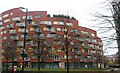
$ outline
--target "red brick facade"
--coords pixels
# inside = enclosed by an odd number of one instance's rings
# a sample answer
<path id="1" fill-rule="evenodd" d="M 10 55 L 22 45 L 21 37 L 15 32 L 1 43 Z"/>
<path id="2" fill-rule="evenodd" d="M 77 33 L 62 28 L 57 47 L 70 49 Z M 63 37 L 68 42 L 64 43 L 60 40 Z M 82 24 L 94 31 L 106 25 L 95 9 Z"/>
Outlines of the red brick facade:
<path id="1" fill-rule="evenodd" d="M 79 68 L 84 67 L 86 66 L 84 65 L 88 65 L 88 67 L 96 67 L 95 64 L 99 65 L 98 64 L 99 62 L 100 66 L 102 64 L 103 50 L 102 46 L 103 47 L 101 39 L 98 37 L 97 36 L 96 31 L 95 31 L 91 29 L 80 26 L 78 26 L 78 20 L 57 17 L 48 17 L 46 11 L 29 11 L 28 14 L 28 19 L 26 27 L 27 28 L 26 41 L 25 51 L 27 55 L 26 61 L 31 64 L 34 68 L 35 63 L 36 65 L 38 61 L 38 47 L 40 51 L 40 60 L 41 64 L 42 62 L 46 63 L 45 68 L 50 68 L 48 67 L 52 66 L 52 68 L 63 68 L 65 67 L 66 57 L 66 44 L 65 40 L 66 35 L 65 34 L 65 30 L 68 30 L 67 35 L 68 40 L 67 41 L 68 48 L 69 62 L 72 69 L 74 63 L 77 63 Z M 4 27 L 2 30 L 1 35 L 2 33 L 2 63 L 7 62 L 11 63 L 14 57 L 14 61 L 20 64 L 21 62 L 22 64 L 22 59 L 21 54 L 23 49 L 24 43 L 23 45 L 24 37 L 24 33 L 25 19 L 26 17 L 24 12 L 18 8 L 14 8 L 14 9 L 9 10 L 2 13 L 2 24 Z M 38 42 L 40 42 L 39 48 L 38 46 Z M 50 64 L 52 65 L 47 65 Z M 39 35 L 39 39 L 38 37 Z"/>

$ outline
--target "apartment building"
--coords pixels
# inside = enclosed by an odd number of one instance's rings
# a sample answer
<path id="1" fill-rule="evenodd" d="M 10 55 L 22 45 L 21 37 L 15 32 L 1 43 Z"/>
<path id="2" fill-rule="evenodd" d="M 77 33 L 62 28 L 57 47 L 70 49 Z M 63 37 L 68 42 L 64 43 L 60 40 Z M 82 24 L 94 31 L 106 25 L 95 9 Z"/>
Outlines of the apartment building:
<path id="1" fill-rule="evenodd" d="M 26 17 L 26 12 L 24 12 L 19 8 L 15 8 L 11 9 L 1 13 L 1 19 L 2 31 L 0 31 L 2 36 L 1 39 L 2 39 L 1 44 L 2 42 L 2 60 L 3 66 L 10 65 L 13 63 L 18 66 L 20 67 L 22 65 L 23 57 L 22 58 L 23 49 L 26 56 L 24 59 L 26 68 L 27 67 L 31 67 L 34 68 L 38 66 L 38 62 L 40 62 L 40 67 L 43 68 L 66 68 L 66 51 L 68 51 L 68 57 L 69 67 L 72 68 L 101 68 L 103 65 L 103 47 L 101 39 L 98 37 L 96 31 L 93 30 L 88 28 L 84 27 L 78 25 L 79 22 L 75 18 L 63 15 L 57 15 L 49 16 L 51 15 L 47 14 L 47 11 L 28 11 Z M 25 29 L 26 30 L 26 34 L 25 31 Z M 24 47 L 25 44 L 25 49 Z M 27 16 L 27 20 L 26 18 Z"/>

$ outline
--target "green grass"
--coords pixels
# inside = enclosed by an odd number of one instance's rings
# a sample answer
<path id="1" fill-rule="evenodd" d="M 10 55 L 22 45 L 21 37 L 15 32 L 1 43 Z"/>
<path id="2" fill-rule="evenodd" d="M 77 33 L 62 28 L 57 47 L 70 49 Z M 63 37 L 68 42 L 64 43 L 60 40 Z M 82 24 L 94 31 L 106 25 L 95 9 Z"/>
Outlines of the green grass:
<path id="1" fill-rule="evenodd" d="M 81 69 L 68 69 L 71 71 L 102 71 L 104 69 L 92 68 L 85 68 L 87 69 L 83 68 L 79 68 Z M 61 68 L 57 69 L 40 69 L 40 71 L 66 71 L 66 69 L 62 69 Z M 25 68 L 24 70 L 27 71 L 38 71 L 38 69 L 36 68 Z M 21 68 L 18 68 L 18 70 L 22 70 Z"/>

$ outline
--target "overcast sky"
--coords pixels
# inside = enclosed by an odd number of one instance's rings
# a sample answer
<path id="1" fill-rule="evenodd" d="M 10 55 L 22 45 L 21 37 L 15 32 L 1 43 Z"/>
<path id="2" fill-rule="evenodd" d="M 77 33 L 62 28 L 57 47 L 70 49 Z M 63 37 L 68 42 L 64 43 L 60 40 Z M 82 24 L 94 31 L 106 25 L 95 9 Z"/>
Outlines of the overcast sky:
<path id="1" fill-rule="evenodd" d="M 96 6 L 97 6 L 103 1 L 105 0 L 23 0 L 25 1 L 21 0 L 9 0 L 11 1 L 5 0 L 0 0 L 0 6 L 1 4 L 0 11 L 1 12 L 14 8 L 19 7 L 24 7 L 28 8 L 29 11 L 46 11 L 50 14 L 64 14 L 68 15 L 73 16 L 77 19 L 79 20 L 79 24 L 81 24 L 85 26 L 87 22 L 86 20 L 89 19 L 89 14 L 91 11 L 92 10 L 96 10 Z"/>
<path id="2" fill-rule="evenodd" d="M 47 13 L 51 15 L 54 14 L 63 14 L 68 15 L 72 17 L 73 15 L 78 21 L 79 19 L 79 25 L 86 27 L 92 28 L 91 27 L 89 27 L 93 25 L 91 24 L 95 24 L 89 20 L 93 18 L 91 17 L 90 13 L 94 12 L 92 11 L 96 11 L 100 12 L 100 11 L 99 7 L 102 5 L 100 4 L 106 0 L 0 0 L 0 13 L 4 12 L 5 11 L 13 8 L 22 7 L 28 8 L 29 11 L 45 11 L 49 12 Z M 117 50 L 107 50 L 109 49 L 105 50 L 109 53 L 106 54 L 113 54 L 117 52 Z M 96 30 L 93 28 L 91 29 L 93 29 Z"/>

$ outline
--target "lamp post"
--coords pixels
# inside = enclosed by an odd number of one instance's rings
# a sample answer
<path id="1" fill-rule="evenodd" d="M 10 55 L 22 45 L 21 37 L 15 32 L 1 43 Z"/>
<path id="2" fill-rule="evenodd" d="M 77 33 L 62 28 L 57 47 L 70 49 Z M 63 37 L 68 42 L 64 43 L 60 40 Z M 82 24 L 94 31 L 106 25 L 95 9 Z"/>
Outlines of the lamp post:
<path id="1" fill-rule="evenodd" d="M 25 29 L 24 33 L 25 31 L 24 36 L 24 46 L 22 52 L 21 56 L 22 54 L 22 61 L 23 59 L 22 64 L 22 73 L 24 73 L 24 58 L 28 55 L 25 54 L 25 50 L 26 38 L 26 29 L 27 21 L 27 17 L 28 9 L 23 7 L 18 7 L 21 9 L 25 9 L 26 11 L 26 15 L 25 22 L 25 26 L 24 31 Z"/>

